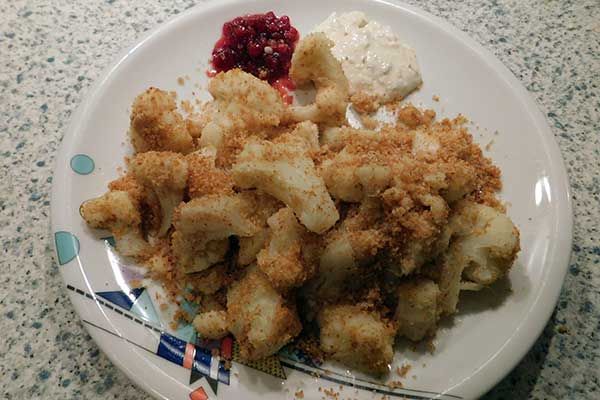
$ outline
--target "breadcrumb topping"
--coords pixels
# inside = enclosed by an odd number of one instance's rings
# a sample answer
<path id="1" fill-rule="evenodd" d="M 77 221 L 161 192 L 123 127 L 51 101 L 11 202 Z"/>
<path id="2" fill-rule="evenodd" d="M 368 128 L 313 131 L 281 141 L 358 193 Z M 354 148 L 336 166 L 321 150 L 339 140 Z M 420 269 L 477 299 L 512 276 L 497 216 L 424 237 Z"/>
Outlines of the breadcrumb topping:
<path id="1" fill-rule="evenodd" d="M 147 277 L 161 283 L 171 304 L 197 303 L 196 316 L 179 309 L 173 322 L 190 321 L 203 338 L 219 339 L 231 333 L 239 343 L 241 356 L 249 361 L 268 357 L 288 343 L 317 363 L 329 357 L 372 374 L 387 374 L 391 369 L 396 336 L 426 342 L 432 348 L 439 320 L 456 312 L 460 290 L 477 290 L 490 285 L 507 274 L 519 250 L 519 234 L 496 195 L 502 186 L 500 171 L 473 140 L 464 117 L 437 119 L 434 111 L 420 109 L 410 104 L 388 104 L 397 120 L 375 131 L 375 121 L 362 130 L 346 127 L 342 114 L 350 101 L 362 113 L 372 112 L 379 106 L 370 97 L 357 94 L 349 99 L 347 82 L 338 61 L 330 55 L 330 43 L 321 35 L 309 35 L 299 43 L 292 61 L 291 76 L 300 83 L 313 82 L 318 89 L 315 103 L 306 107 L 286 106 L 273 87 L 238 69 L 219 74 L 210 81 L 209 90 L 215 99 L 194 110 L 189 102 L 181 104 L 187 117 L 178 112 L 175 93 L 151 87 L 134 100 L 129 133 L 135 152 L 124 175 L 108 185 L 109 193 L 81 204 L 81 215 L 90 227 L 112 230 L 120 254 L 131 256 L 147 267 Z M 407 363 L 394 369 L 403 379 L 411 368 Z M 318 388 L 328 398 L 340 398 L 336 390 Z M 304 391 L 298 390 L 295 398 L 304 398 Z M 401 382 L 391 382 L 392 387 L 402 387 Z"/>

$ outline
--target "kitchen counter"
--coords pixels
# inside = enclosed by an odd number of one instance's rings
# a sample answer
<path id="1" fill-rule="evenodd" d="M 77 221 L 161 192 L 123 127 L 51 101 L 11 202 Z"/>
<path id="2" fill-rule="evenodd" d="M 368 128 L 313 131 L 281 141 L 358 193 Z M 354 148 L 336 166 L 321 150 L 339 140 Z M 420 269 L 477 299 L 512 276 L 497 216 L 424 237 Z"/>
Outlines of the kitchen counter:
<path id="1" fill-rule="evenodd" d="M 134 42 L 142 33 L 197 3 L 183 0 L 114 1 L 57 0 L 44 2 L 15 0 L 0 2 L 0 156 L 2 172 L 0 184 L 0 236 L 2 243 L 0 278 L 0 324 L 4 339 L 0 341 L 0 397 L 8 399 L 142 399 L 149 398 L 107 359 L 84 330 L 69 301 L 53 256 L 49 221 L 53 160 L 70 117 L 93 81 L 120 50 Z M 600 397 L 600 142 L 600 4 L 597 0 L 575 1 L 536 0 L 525 2 L 510 0 L 428 1 L 411 3 L 450 21 L 496 55 L 517 77 L 536 100 L 552 128 L 569 172 L 575 212 L 575 227 L 572 259 L 557 308 L 539 340 L 516 368 L 484 398 L 489 399 L 596 399 Z"/>

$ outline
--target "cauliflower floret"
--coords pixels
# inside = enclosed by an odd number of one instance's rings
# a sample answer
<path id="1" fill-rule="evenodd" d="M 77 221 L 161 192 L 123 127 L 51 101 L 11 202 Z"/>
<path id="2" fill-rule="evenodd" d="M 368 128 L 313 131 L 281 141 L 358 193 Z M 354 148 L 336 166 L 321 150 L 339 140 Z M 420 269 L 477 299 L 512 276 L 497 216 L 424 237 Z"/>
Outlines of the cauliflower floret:
<path id="1" fill-rule="evenodd" d="M 226 72 L 217 74 L 209 83 L 209 91 L 215 99 L 217 111 L 209 122 L 204 126 L 200 140 L 200 146 L 213 146 L 220 152 L 226 135 L 238 132 L 248 132 L 266 127 L 279 125 L 284 112 L 284 104 L 278 92 L 267 83 L 239 69 L 234 69 Z"/>
<path id="2" fill-rule="evenodd" d="M 484 285 L 490 285 L 508 272 L 513 263 L 520 248 L 519 243 L 519 232 L 510 219 L 504 214 L 493 208 L 484 205 L 472 203 L 466 203 L 459 206 L 459 212 L 451 219 L 450 223 L 457 238 L 454 245 L 461 247 L 461 253 L 466 263 L 463 276 L 469 280 Z"/>
<path id="3" fill-rule="evenodd" d="M 334 299 L 340 297 L 345 288 L 345 283 L 355 278 L 359 279 L 361 267 L 370 262 L 376 254 L 379 249 L 383 247 L 385 240 L 382 233 L 374 229 L 370 229 L 359 231 L 348 231 L 343 227 L 330 235 L 327 245 L 320 255 L 318 277 L 311 284 L 311 290 L 316 290 L 315 296 L 321 299 Z"/>
<path id="4" fill-rule="evenodd" d="M 249 267 L 245 276 L 231 286 L 227 294 L 227 305 L 228 325 L 230 332 L 234 335 L 240 346 L 240 354 L 243 359 L 250 360 L 256 360 L 274 354 L 282 347 L 298 335 L 301 329 L 301 325 L 294 306 L 287 303 L 271 285 L 265 275 L 255 267 Z"/>
<path id="5" fill-rule="evenodd" d="M 449 204 L 453 204 L 460 200 L 469 193 L 476 189 L 477 176 L 477 172 L 475 168 L 464 161 L 460 160 L 456 160 L 451 163 L 445 163 L 442 168 L 445 175 L 446 187 L 442 190 L 441 194 Z"/>
<path id="6" fill-rule="evenodd" d="M 136 98 L 132 106 L 129 131 L 134 149 L 138 153 L 154 150 L 159 151 L 170 151 L 187 153 L 193 150 L 193 140 L 181 115 L 177 110 L 175 92 L 168 92 L 151 87 Z"/>
<path id="7" fill-rule="evenodd" d="M 386 208 L 386 215 L 391 233 L 394 235 L 388 263 L 389 268 L 398 276 L 410 274 L 419 269 L 422 265 L 438 256 L 447 246 L 446 238 L 443 227 L 447 224 L 448 207 L 442 197 L 427 193 L 419 194 L 425 188 L 410 184 L 404 183 L 400 180 L 393 186 L 382 193 L 382 198 Z"/>
<path id="8" fill-rule="evenodd" d="M 193 290 L 206 295 L 210 295 L 216 292 L 227 284 L 226 264 L 222 263 L 213 266 L 203 271 L 189 275 L 188 276 L 188 280 Z"/>
<path id="9" fill-rule="evenodd" d="M 269 227 L 267 223 L 268 218 L 274 214 L 284 206 L 280 201 L 269 195 L 253 191 L 247 191 L 240 193 L 249 201 L 255 203 L 255 212 L 253 215 L 256 224 L 262 228 L 252 236 L 239 238 L 238 265 L 246 266 L 255 262 L 258 254 L 266 245 L 269 237 Z"/>
<path id="10" fill-rule="evenodd" d="M 196 330 L 202 339 L 220 339 L 224 337 L 229 333 L 227 321 L 227 312 L 223 310 L 214 310 L 200 313 L 193 319 L 193 325 Z"/>
<path id="11" fill-rule="evenodd" d="M 309 121 L 304 121 L 295 125 L 294 129 L 289 133 L 293 136 L 301 137 L 305 140 L 309 150 L 314 151 L 318 151 L 320 146 L 319 141 L 319 131 L 317 125 Z"/>
<path id="12" fill-rule="evenodd" d="M 328 127 L 323 130 L 320 139 L 320 143 L 323 145 L 327 145 L 330 150 L 337 151 L 343 149 L 346 144 L 357 139 L 367 140 L 375 143 L 381 139 L 381 133 L 371 130 L 354 128 L 342 126 L 343 127 Z"/>
<path id="13" fill-rule="evenodd" d="M 211 121 L 213 116 L 217 113 L 218 109 L 216 103 L 212 101 L 203 102 L 200 106 L 200 112 L 193 112 L 189 114 L 185 121 L 189 134 L 194 138 L 198 138 L 200 137 L 205 126 Z"/>
<path id="14" fill-rule="evenodd" d="M 229 248 L 229 239 L 223 239 L 207 240 L 201 237 L 196 239 L 193 234 L 188 234 L 175 230 L 171 237 L 171 247 L 178 266 L 189 274 L 203 271 L 220 262 L 224 261 Z"/>
<path id="15" fill-rule="evenodd" d="M 318 301 L 336 299 L 341 297 L 346 287 L 346 282 L 353 277 L 359 276 L 360 270 L 355 258 L 349 235 L 336 232 L 334 236 L 327 245 L 320 256 L 318 274 L 303 290 L 306 299 L 312 304 L 316 304 Z"/>
<path id="16" fill-rule="evenodd" d="M 340 282 L 348 278 L 362 266 L 369 263 L 381 248 L 385 247 L 386 241 L 385 234 L 376 228 L 382 215 L 381 205 L 379 201 L 373 198 L 367 198 L 359 205 L 354 205 L 352 209 L 348 210 L 346 217 L 339 226 L 325 237 L 326 245 L 320 256 L 320 264 L 319 273 L 323 287 L 330 287 L 337 290 L 341 289 Z"/>
<path id="17" fill-rule="evenodd" d="M 324 161 L 321 166 L 321 173 L 329 191 L 334 198 L 349 202 L 359 202 L 367 196 L 372 197 L 377 195 L 388 187 L 391 181 L 391 170 L 388 166 L 367 163 L 363 163 L 360 156 L 356 156 L 343 150 L 333 158 Z"/>
<path id="18" fill-rule="evenodd" d="M 461 281 L 463 277 L 478 284 L 485 285 L 491 284 L 506 274 L 512 265 L 520 248 L 519 241 L 519 232 L 512 222 L 507 216 L 495 209 L 484 205 L 463 201 L 456 206 L 455 213 L 449 220 L 449 226 L 452 231 L 452 237 L 450 245 L 445 255 L 442 265 L 439 285 L 441 293 L 441 307 L 445 314 L 451 314 L 455 312 L 461 286 Z"/>
<path id="19" fill-rule="evenodd" d="M 182 201 L 186 185 L 188 174 L 188 170 L 187 163 L 184 156 L 180 154 L 171 152 L 161 152 L 149 151 L 135 155 L 129 164 L 130 171 L 138 182 L 139 182 L 147 189 L 147 193 L 155 197 L 160 205 L 161 212 L 160 227 L 157 233 L 158 238 L 164 236 L 171 226 L 173 211 Z"/>
<path id="20" fill-rule="evenodd" d="M 461 280 L 461 276 L 465 266 L 465 260 L 461 255 L 460 247 L 452 244 L 443 255 L 439 274 L 440 304 L 440 308 L 443 314 L 450 315 L 457 311 L 457 305 L 459 298 Z"/>
<path id="21" fill-rule="evenodd" d="M 319 314 L 318 319 L 320 330 L 320 346 L 323 351 L 331 355 L 334 359 L 369 373 L 381 374 L 388 371 L 388 366 L 392 361 L 394 353 L 393 346 L 395 331 L 393 324 L 380 316 L 378 312 L 369 310 L 359 305 L 326 305 Z"/>
<path id="22" fill-rule="evenodd" d="M 159 251 L 151 256 L 148 260 L 146 260 L 145 264 L 152 278 L 161 278 L 168 274 L 172 271 L 172 264 L 171 260 L 167 251 Z"/>
<path id="23" fill-rule="evenodd" d="M 172 249 L 179 265 L 188 273 L 201 271 L 223 260 L 228 249 L 228 238 L 233 235 L 251 237 L 261 228 L 253 221 L 254 206 L 242 195 L 208 195 L 203 197 L 193 199 L 189 202 L 181 205 L 176 209 L 174 220 L 175 231 L 172 236 Z"/>
<path id="24" fill-rule="evenodd" d="M 292 210 L 288 208 L 283 208 L 273 215 L 267 220 L 270 230 L 267 246 L 258 254 L 257 259 L 258 268 L 265 274 L 274 288 L 281 291 L 300 285 L 314 273 L 314 267 L 302 255 L 302 245 L 308 233 L 304 227 L 299 224 Z"/>
<path id="25" fill-rule="evenodd" d="M 266 192 L 283 202 L 294 211 L 300 221 L 311 231 L 318 233 L 322 233 L 332 227 L 339 218 L 338 212 L 328 192 L 322 179 L 317 173 L 313 162 L 309 155 L 305 140 L 287 133 L 277 138 L 277 142 L 261 141 L 254 141 L 247 143 L 232 170 L 234 180 L 241 188 L 257 188 Z"/>
<path id="26" fill-rule="evenodd" d="M 399 335 L 404 336 L 414 341 L 418 341 L 427 336 L 433 335 L 436 330 L 436 324 L 439 318 L 440 311 L 438 305 L 438 301 L 440 294 L 437 284 L 430 280 L 418 278 L 400 284 L 398 288 L 398 303 L 396 309 L 394 318 L 397 323 Z"/>
<path id="27" fill-rule="evenodd" d="M 331 125 L 339 125 L 345 121 L 345 116 L 349 98 L 349 85 L 340 63 L 331 53 L 332 42 L 323 33 L 312 33 L 301 40 L 297 45 L 293 55 L 290 71 L 290 76 L 295 83 L 300 86 L 313 82 L 316 89 L 315 103 L 304 106 L 293 106 L 289 108 L 289 117 L 294 121 L 301 121 L 310 120 L 317 123 L 327 123 Z"/>
<path id="28" fill-rule="evenodd" d="M 215 163 L 216 157 L 216 150 L 212 147 L 206 147 L 189 154 L 186 157 L 189 172 L 187 184 L 188 184 L 188 194 L 191 199 L 212 194 L 233 194 L 233 181 L 229 171 L 216 167 Z"/>
<path id="29" fill-rule="evenodd" d="M 260 230 L 254 235 L 250 237 L 245 237 L 239 238 L 238 264 L 242 266 L 246 266 L 255 262 L 258 254 L 264 248 L 269 236 L 269 231 L 268 227 L 265 227 Z"/>
<path id="30" fill-rule="evenodd" d="M 238 195 L 209 195 L 203 197 L 190 200 L 189 202 L 181 205 L 177 210 L 175 222 L 175 226 L 177 230 L 187 235 L 191 235 L 202 236 L 210 240 L 227 238 L 232 235 L 244 236 L 251 236 L 259 230 L 252 218 L 253 205 L 248 202 L 245 197 Z"/>
<path id="31" fill-rule="evenodd" d="M 90 227 L 110 230 L 116 241 L 116 247 L 119 253 L 124 256 L 145 257 L 150 249 L 150 246 L 143 236 L 141 228 L 141 216 L 135 202 L 127 192 L 123 191 L 110 191 L 100 197 L 89 200 L 83 203 L 80 208 L 80 214 Z"/>

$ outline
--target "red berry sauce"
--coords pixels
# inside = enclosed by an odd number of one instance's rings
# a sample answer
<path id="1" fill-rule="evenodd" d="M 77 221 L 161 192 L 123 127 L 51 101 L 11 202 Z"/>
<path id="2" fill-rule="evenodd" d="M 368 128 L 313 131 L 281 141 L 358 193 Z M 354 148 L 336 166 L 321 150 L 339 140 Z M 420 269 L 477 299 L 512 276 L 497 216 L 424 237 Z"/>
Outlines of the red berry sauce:
<path id="1" fill-rule="evenodd" d="M 217 42 L 213 50 L 211 62 L 215 73 L 235 68 L 239 68 L 251 74 L 272 84 L 279 80 L 288 81 L 287 77 L 291 63 L 291 58 L 300 34 L 290 23 L 290 19 L 286 16 L 276 17 L 272 11 L 264 14 L 245 15 L 227 22 L 223 25 L 221 38 Z M 282 83 L 278 83 L 275 87 L 281 87 Z"/>

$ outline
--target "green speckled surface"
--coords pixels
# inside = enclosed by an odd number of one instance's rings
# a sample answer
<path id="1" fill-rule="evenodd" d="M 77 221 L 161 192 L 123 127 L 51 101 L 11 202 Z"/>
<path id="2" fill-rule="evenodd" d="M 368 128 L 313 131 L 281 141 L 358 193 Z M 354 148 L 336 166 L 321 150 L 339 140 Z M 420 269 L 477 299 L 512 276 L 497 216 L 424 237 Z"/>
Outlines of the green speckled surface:
<path id="1" fill-rule="evenodd" d="M 4 338 L 0 343 L 0 397 L 8 399 L 144 399 L 148 397 L 107 360 L 83 329 L 67 297 L 51 250 L 53 237 L 49 229 L 49 195 L 52 183 L 52 167 L 56 151 L 69 118 L 90 85 L 118 51 L 132 43 L 146 30 L 194 5 L 194 1 L 171 0 L 159 1 L 34 1 L 13 0 L 0 2 L 0 157 L 2 172 L 0 184 L 0 237 L 3 255 L 0 259 L 0 324 Z M 526 2 L 505 0 L 448 2 L 443 0 L 418 2 L 409 2 L 445 19 L 467 33 L 497 56 L 517 77 L 534 97 L 553 128 L 569 172 L 575 209 L 575 237 L 571 262 L 558 307 L 539 340 L 514 371 L 487 395 L 485 399 L 600 399 L 600 222 L 600 4 L 598 0 L 572 1 L 535 0 Z"/>

